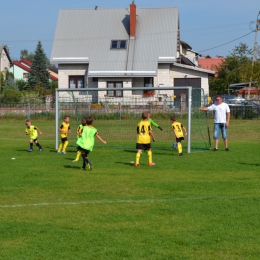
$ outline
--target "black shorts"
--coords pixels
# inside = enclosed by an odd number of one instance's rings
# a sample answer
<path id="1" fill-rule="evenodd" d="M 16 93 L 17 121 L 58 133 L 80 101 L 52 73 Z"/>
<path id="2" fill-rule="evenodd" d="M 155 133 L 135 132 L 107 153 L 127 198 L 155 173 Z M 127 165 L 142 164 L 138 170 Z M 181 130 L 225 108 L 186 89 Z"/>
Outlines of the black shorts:
<path id="1" fill-rule="evenodd" d="M 151 148 L 151 144 L 150 143 L 148 144 L 144 144 L 136 143 L 136 149 L 141 150 L 150 150 Z"/>
<path id="2" fill-rule="evenodd" d="M 68 141 L 67 137 L 63 137 L 65 138 L 61 138 L 62 143 L 66 142 L 67 141 Z"/>
<path id="3" fill-rule="evenodd" d="M 78 150 L 82 152 L 84 154 L 88 155 L 90 152 L 90 150 L 83 149 L 82 147 L 78 146 Z"/>
<path id="4" fill-rule="evenodd" d="M 183 139 L 184 141 L 184 137 L 179 137 L 181 138 L 176 138 L 176 141 L 177 143 L 182 141 Z"/>

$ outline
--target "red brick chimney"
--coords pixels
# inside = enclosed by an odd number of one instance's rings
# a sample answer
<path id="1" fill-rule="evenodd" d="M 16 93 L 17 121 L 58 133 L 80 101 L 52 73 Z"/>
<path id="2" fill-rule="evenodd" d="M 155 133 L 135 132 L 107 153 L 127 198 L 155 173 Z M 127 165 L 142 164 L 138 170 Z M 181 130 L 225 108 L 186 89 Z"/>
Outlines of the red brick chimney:
<path id="1" fill-rule="evenodd" d="M 134 4 L 134 0 L 132 4 L 130 4 L 130 37 L 135 37 L 136 31 L 136 5 Z"/>

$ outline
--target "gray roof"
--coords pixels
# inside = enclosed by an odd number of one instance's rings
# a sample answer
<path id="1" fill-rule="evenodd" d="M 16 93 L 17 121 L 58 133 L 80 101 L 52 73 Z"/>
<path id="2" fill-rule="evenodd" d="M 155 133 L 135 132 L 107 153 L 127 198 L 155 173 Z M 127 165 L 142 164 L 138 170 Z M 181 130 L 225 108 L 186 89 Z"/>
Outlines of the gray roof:
<path id="1" fill-rule="evenodd" d="M 211 75 L 215 75 L 215 71 L 203 69 L 198 67 L 186 65 L 177 63 L 173 63 L 174 66 L 190 70 L 198 71 L 199 72 L 206 73 Z"/>
<path id="2" fill-rule="evenodd" d="M 136 22 L 136 34 L 135 38 L 130 38 L 129 33 L 130 14 L 128 8 L 122 9 L 76 9 L 60 10 L 56 30 L 51 57 L 51 63 L 89 63 L 89 76 L 122 75 L 140 76 L 143 75 L 156 75 L 158 63 L 168 62 L 167 63 L 176 61 L 177 51 L 178 21 L 178 8 L 169 7 L 167 8 L 136 8 L 137 17 Z M 127 40 L 128 49 L 112 50 L 110 48 L 111 40 Z"/>

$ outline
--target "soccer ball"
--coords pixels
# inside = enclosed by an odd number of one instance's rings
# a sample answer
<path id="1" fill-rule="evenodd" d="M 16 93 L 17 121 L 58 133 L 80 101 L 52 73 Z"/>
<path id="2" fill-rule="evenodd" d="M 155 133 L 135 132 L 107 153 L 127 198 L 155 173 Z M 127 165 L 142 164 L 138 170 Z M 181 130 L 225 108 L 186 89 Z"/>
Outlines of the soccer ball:
<path id="1" fill-rule="evenodd" d="M 172 144 L 172 148 L 175 149 L 177 149 L 177 143 L 176 142 Z"/>

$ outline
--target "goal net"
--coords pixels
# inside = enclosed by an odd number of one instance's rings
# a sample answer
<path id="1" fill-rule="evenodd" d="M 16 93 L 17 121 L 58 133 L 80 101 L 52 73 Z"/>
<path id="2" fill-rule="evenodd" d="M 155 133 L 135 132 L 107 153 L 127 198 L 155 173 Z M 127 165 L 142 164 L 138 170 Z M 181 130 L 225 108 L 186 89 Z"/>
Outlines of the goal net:
<path id="1" fill-rule="evenodd" d="M 59 139 L 59 134 L 58 129 L 65 115 L 70 116 L 71 133 L 68 137 L 69 141 L 69 148 L 76 147 L 76 130 L 83 117 L 92 116 L 94 119 L 93 125 L 97 128 L 99 133 L 107 142 L 106 147 L 118 149 L 131 149 L 135 150 L 136 138 L 136 127 L 141 118 L 142 112 L 146 111 L 150 112 L 152 120 L 164 130 L 160 130 L 155 126 L 152 127 L 156 140 L 152 145 L 153 150 L 157 149 L 164 150 L 173 150 L 172 145 L 175 141 L 175 137 L 171 125 L 170 116 L 175 115 L 178 121 L 182 123 L 186 128 L 188 132 L 187 138 L 182 142 L 183 150 L 187 149 L 187 152 L 206 150 L 210 149 L 211 147 L 207 117 L 207 113 L 198 110 L 199 106 L 204 105 L 204 94 L 202 89 L 198 88 L 185 87 L 141 88 L 118 88 L 116 91 L 108 89 L 56 89 L 56 111 L 55 115 L 56 135 L 56 148 L 57 150 Z M 182 90 L 182 95 L 178 99 L 174 94 L 175 89 Z M 98 140 L 95 144 L 95 148 L 105 146 Z"/>

